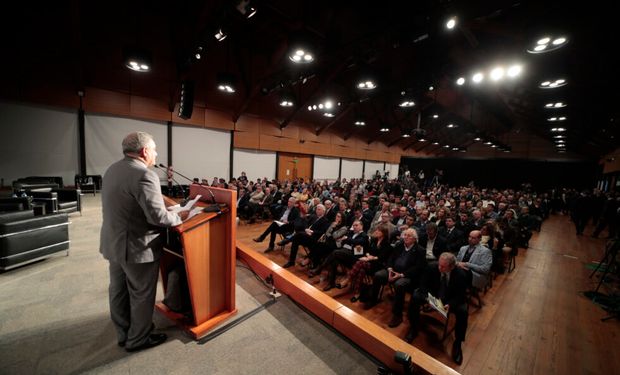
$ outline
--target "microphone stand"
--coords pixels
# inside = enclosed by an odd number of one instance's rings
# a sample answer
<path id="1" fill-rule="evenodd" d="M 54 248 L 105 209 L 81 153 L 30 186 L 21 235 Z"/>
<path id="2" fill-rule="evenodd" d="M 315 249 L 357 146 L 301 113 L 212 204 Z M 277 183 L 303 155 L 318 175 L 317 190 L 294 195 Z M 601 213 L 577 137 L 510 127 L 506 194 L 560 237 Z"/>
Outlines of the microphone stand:
<path id="1" fill-rule="evenodd" d="M 179 204 L 182 206 L 184 206 L 187 202 L 186 192 L 181 184 L 171 176 L 168 176 L 180 189 L 183 196 L 183 201 Z M 168 172 L 164 169 L 159 165 L 154 165 L 154 167 L 165 172 Z"/>
<path id="2" fill-rule="evenodd" d="M 173 169 L 171 169 L 172 172 L 179 175 L 180 176 L 189 181 L 193 184 L 195 183 L 205 188 L 209 193 L 211 197 L 212 201 L 213 204 L 204 208 L 205 213 L 206 212 L 220 212 L 221 214 L 221 208 L 220 210 L 219 204 L 217 204 L 215 196 L 211 189 L 209 188 L 210 187 L 199 182 L 197 183 L 188 177 L 180 173 Z M 162 163 L 159 164 L 155 166 L 161 168 L 166 169 L 167 171 L 168 167 Z"/>

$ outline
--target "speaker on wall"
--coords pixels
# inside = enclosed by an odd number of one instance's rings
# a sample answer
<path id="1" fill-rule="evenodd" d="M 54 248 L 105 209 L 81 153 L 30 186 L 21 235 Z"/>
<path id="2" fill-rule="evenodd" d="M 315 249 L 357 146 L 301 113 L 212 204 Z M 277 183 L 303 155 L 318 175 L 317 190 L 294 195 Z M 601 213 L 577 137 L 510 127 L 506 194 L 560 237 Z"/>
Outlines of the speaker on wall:
<path id="1" fill-rule="evenodd" d="M 194 82 L 190 81 L 181 81 L 181 89 L 180 104 L 179 108 L 178 117 L 186 120 L 191 118 L 193 110 L 194 94 Z"/>

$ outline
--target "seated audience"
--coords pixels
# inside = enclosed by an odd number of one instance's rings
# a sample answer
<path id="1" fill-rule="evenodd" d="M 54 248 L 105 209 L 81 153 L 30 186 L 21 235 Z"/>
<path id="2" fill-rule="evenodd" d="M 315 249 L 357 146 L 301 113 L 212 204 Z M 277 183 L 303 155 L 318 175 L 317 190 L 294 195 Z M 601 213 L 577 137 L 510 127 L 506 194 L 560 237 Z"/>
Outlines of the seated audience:
<path id="1" fill-rule="evenodd" d="M 281 267 L 288 268 L 294 266 L 299 246 L 302 245 L 308 247 L 313 247 L 319 239 L 326 231 L 330 224 L 324 215 L 325 213 L 325 206 L 319 204 L 316 208 L 315 215 L 310 217 L 307 227 L 302 231 L 297 231 L 289 241 L 292 242 L 289 260 Z M 285 245 L 286 240 L 279 242 L 279 245 Z"/>

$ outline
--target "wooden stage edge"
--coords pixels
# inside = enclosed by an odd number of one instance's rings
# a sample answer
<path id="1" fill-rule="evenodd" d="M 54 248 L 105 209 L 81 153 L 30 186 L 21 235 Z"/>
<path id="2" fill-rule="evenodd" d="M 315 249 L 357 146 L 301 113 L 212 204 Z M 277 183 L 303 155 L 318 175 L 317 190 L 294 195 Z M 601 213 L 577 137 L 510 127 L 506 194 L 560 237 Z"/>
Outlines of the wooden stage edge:
<path id="1" fill-rule="evenodd" d="M 430 374 L 459 374 L 458 372 L 442 363 L 375 324 L 319 290 L 241 242 L 237 240 L 237 257 L 242 259 L 257 274 L 264 279 L 271 274 L 273 278 L 275 288 L 302 305 L 311 312 L 389 367 L 395 371 L 402 371 L 402 366 L 394 361 L 394 354 L 398 351 L 405 352 L 410 355 L 414 364 Z"/>

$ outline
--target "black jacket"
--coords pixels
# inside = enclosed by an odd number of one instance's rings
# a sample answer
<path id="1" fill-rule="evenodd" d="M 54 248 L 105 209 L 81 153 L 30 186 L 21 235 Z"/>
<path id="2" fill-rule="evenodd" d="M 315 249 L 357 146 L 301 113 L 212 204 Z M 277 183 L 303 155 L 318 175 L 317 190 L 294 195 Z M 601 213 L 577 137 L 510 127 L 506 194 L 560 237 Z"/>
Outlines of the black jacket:
<path id="1" fill-rule="evenodd" d="M 427 263 L 425 255 L 425 250 L 417 244 L 414 245 L 411 250 L 407 252 L 405 249 L 404 243 L 400 242 L 395 248 L 387 262 L 387 268 L 393 268 L 395 272 L 403 273 L 408 279 L 419 281 Z M 399 258 L 405 257 L 404 267 L 400 267 L 396 265 Z"/>
<path id="2" fill-rule="evenodd" d="M 466 289 L 468 282 L 468 277 L 465 270 L 456 267 L 451 271 L 445 297 L 442 301 L 444 304 L 448 304 L 453 307 L 466 303 Z M 437 266 L 428 269 L 420 285 L 420 290 L 424 293 L 430 292 L 433 296 L 437 297 L 440 287 L 441 275 Z"/>
<path id="3" fill-rule="evenodd" d="M 434 242 L 432 251 L 435 258 L 439 260 L 439 256 L 444 252 L 447 251 L 447 243 L 445 238 L 441 235 L 437 234 Z M 419 244 L 424 250 L 426 253 L 426 248 L 428 240 L 428 236 L 425 232 L 420 238 L 418 242 Z"/>
<path id="4" fill-rule="evenodd" d="M 441 228 L 438 234 L 445 238 L 446 242 L 447 251 L 448 251 L 454 254 L 457 254 L 461 247 L 466 244 L 466 240 L 464 234 L 464 232 L 459 229 L 455 226 L 451 232 L 452 233 L 448 233 L 448 228 Z"/>

